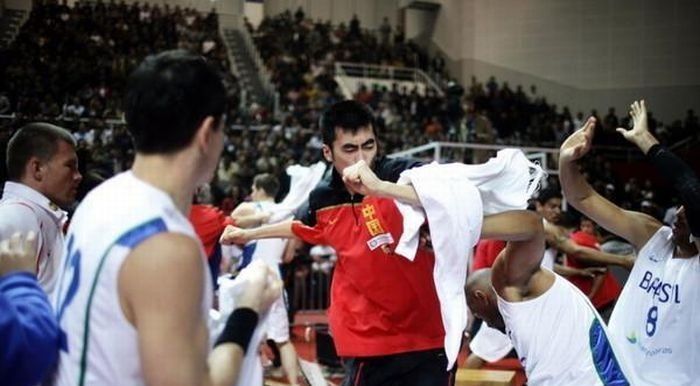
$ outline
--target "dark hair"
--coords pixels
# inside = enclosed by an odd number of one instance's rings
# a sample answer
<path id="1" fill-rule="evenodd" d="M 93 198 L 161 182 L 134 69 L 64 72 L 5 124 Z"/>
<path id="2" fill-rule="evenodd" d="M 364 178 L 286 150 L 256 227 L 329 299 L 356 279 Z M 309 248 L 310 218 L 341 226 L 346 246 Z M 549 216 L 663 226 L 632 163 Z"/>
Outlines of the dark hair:
<path id="1" fill-rule="evenodd" d="M 562 195 L 560 189 L 556 187 L 549 187 L 540 191 L 539 195 L 537 196 L 537 200 L 540 204 L 544 204 L 551 199 L 556 199 L 554 198 L 562 199 Z"/>
<path id="2" fill-rule="evenodd" d="M 136 151 L 147 154 L 165 154 L 177 151 L 187 146 L 191 141 L 197 129 L 205 118 L 211 116 L 215 118 L 216 128 L 226 108 L 226 94 L 220 75 L 203 58 L 183 50 L 174 50 L 148 56 L 129 77 L 125 102 L 125 116 L 128 128 L 133 140 Z"/>
<path id="3" fill-rule="evenodd" d="M 47 123 L 38 122 L 28 124 L 19 129 L 10 139 L 7 147 L 6 162 L 8 175 L 8 179 L 12 181 L 19 181 L 23 176 L 25 167 L 27 163 L 33 156 L 44 162 L 49 161 L 57 152 L 59 141 L 63 141 L 75 148 L 77 143 L 70 132 L 58 126 Z"/>
<path id="4" fill-rule="evenodd" d="M 344 131 L 348 131 L 354 134 L 362 127 L 370 127 L 375 135 L 377 135 L 373 114 L 367 106 L 355 100 L 346 100 L 334 104 L 322 113 L 319 124 L 322 131 L 322 138 L 325 145 L 331 146 L 335 138 L 335 129 L 339 128 Z"/>
<path id="5" fill-rule="evenodd" d="M 278 179 L 270 173 L 265 173 L 254 176 L 253 185 L 258 189 L 262 190 L 270 197 L 275 197 L 279 191 L 280 185 Z"/>

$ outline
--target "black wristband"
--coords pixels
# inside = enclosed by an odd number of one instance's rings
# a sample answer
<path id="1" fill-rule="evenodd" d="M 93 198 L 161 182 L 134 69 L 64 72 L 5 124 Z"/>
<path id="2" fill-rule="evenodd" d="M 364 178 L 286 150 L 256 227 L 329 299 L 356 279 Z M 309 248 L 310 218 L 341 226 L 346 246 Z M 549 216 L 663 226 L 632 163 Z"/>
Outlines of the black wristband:
<path id="1" fill-rule="evenodd" d="M 646 154 L 647 158 L 651 159 L 656 156 L 657 153 L 664 147 L 660 146 L 662 145 L 658 143 L 653 145 L 649 148 L 649 149 Z"/>
<path id="2" fill-rule="evenodd" d="M 217 340 L 215 346 L 226 343 L 232 343 L 237 344 L 246 352 L 249 344 L 258 322 L 258 314 L 253 310 L 249 308 L 239 308 L 234 310 L 228 319 L 225 328 Z"/>

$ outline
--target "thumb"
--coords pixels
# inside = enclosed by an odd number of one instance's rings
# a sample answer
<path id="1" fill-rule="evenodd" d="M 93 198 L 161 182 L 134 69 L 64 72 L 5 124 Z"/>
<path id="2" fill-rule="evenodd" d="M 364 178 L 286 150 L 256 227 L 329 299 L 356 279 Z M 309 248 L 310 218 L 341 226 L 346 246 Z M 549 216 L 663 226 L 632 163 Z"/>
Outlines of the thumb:
<path id="1" fill-rule="evenodd" d="M 624 136 L 626 136 L 626 133 L 629 131 L 623 128 L 617 128 L 616 131 L 617 132 Z"/>

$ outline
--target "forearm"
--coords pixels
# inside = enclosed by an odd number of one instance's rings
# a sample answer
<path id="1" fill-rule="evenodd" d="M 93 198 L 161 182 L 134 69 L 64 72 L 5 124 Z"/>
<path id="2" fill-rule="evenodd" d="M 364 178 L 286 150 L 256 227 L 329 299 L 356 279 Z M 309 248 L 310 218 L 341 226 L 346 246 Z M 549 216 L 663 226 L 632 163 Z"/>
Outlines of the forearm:
<path id="1" fill-rule="evenodd" d="M 253 240 L 259 239 L 274 238 L 291 238 L 295 236 L 292 230 L 292 226 L 293 220 L 282 222 L 245 230 L 247 238 Z"/>
<path id="2" fill-rule="evenodd" d="M 237 382 L 240 369 L 244 359 L 244 352 L 241 346 L 232 343 L 218 345 L 211 353 L 208 360 L 210 377 L 212 386 L 229 386 Z"/>
<path id="3" fill-rule="evenodd" d="M 415 190 L 412 185 L 400 185 L 382 180 L 377 190 L 376 195 L 395 199 L 404 203 L 420 207 L 423 207 Z"/>
<path id="4" fill-rule="evenodd" d="M 482 225 L 480 238 L 485 239 L 494 239 L 506 241 L 527 241 L 539 236 L 544 237 L 544 231 L 541 217 L 533 212 L 522 210 L 514 210 L 491 215 L 485 216 Z"/>
<path id="5" fill-rule="evenodd" d="M 262 223 L 262 221 L 265 217 L 265 213 L 254 213 L 256 214 L 237 216 L 232 216 L 236 226 L 243 228 L 250 228 L 260 226 Z"/>
<path id="6" fill-rule="evenodd" d="M 559 177 L 564 195 L 569 203 L 578 208 L 578 206 L 587 198 L 592 196 L 595 192 L 589 183 L 585 179 L 579 170 L 579 165 L 575 162 L 567 162 L 560 159 L 559 166 Z"/>
<path id="7" fill-rule="evenodd" d="M 650 133 L 648 131 L 645 131 L 631 140 L 642 152 L 642 153 L 647 154 L 651 147 L 656 144 L 659 144 L 658 140 Z"/>
<path id="8" fill-rule="evenodd" d="M 687 217 L 691 232 L 695 237 L 700 236 L 700 181 L 697 176 L 689 166 L 673 153 L 659 145 L 655 146 L 651 146 L 647 154 L 648 159 L 661 173 L 669 179 L 685 208 Z"/>
<path id="9" fill-rule="evenodd" d="M 596 250 L 596 249 L 583 246 L 579 246 L 574 253 L 575 257 L 585 262 L 591 263 L 595 263 L 603 265 L 614 265 L 624 267 L 624 268 L 631 269 L 633 265 L 633 261 L 626 256 L 618 255 Z"/>
<path id="10" fill-rule="evenodd" d="M 554 272 L 562 276 L 568 277 L 571 276 L 576 276 L 581 275 L 581 270 L 563 265 L 561 264 L 554 264 L 553 268 Z"/>

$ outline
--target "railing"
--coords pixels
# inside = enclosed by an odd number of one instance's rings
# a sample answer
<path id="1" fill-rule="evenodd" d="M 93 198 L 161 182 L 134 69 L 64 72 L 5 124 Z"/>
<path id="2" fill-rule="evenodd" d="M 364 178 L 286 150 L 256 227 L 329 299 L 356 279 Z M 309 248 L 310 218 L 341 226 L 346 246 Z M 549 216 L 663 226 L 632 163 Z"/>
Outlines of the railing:
<path id="1" fill-rule="evenodd" d="M 431 152 L 432 154 L 429 158 L 438 162 L 451 161 L 455 161 L 455 158 L 459 161 L 465 160 L 466 150 L 485 152 L 494 151 L 515 147 L 521 149 L 530 160 L 538 161 L 548 175 L 558 175 L 558 170 L 549 167 L 549 165 L 555 165 L 559 152 L 559 148 L 530 147 L 499 145 L 494 145 L 470 143 L 440 142 L 432 142 L 430 143 L 394 153 L 388 157 L 400 157 L 411 156 L 416 157 L 422 153 Z M 459 157 L 455 157 L 446 156 L 446 149 L 459 149 L 456 153 Z"/>
<path id="2" fill-rule="evenodd" d="M 352 77 L 395 81 L 406 81 L 418 83 L 422 83 L 425 87 L 434 90 L 436 94 L 442 97 L 444 96 L 444 92 L 433 79 L 420 69 L 411 67 L 402 67 L 346 62 L 335 62 L 335 72 L 336 76 Z M 345 86 L 347 89 L 347 85 L 341 85 L 341 87 Z M 346 90 L 352 92 L 352 90 Z"/>
<path id="3" fill-rule="evenodd" d="M 99 121 L 111 126 L 125 126 L 126 122 L 122 119 L 114 118 L 79 118 L 58 116 L 58 117 L 43 118 L 39 120 L 57 123 L 68 123 L 79 122 L 90 123 L 95 121 Z M 271 129 L 273 127 L 267 124 L 261 125 L 250 125 L 232 124 L 227 127 L 237 131 L 249 130 L 250 131 L 262 131 Z M 0 114 L 0 121 L 12 121 L 18 118 L 15 113 L 11 114 Z M 29 119 L 32 120 L 38 120 L 40 119 Z"/>
<path id="4" fill-rule="evenodd" d="M 264 62 L 254 42 L 249 30 L 241 22 L 238 29 L 241 33 L 247 50 L 249 54 L 253 59 L 255 65 L 261 77 L 263 87 L 268 96 L 272 100 L 273 108 L 273 113 L 275 117 L 279 117 L 280 113 L 279 106 L 279 94 L 274 84 L 271 79 L 271 75 Z"/>

